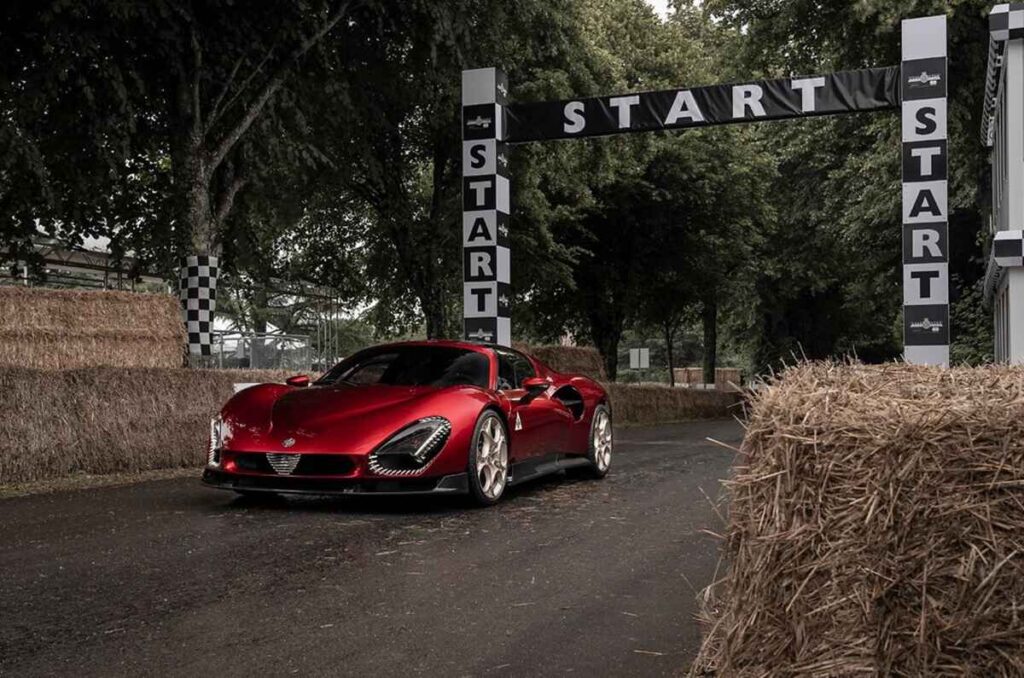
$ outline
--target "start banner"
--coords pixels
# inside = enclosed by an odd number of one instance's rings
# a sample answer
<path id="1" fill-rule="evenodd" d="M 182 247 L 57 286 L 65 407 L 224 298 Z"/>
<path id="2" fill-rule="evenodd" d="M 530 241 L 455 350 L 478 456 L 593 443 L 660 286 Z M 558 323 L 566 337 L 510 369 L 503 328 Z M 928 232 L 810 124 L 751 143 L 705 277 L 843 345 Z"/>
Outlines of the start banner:
<path id="1" fill-rule="evenodd" d="M 513 143 L 598 136 L 634 132 L 680 129 L 714 125 L 891 109 L 900 106 L 900 68 L 891 67 L 838 72 L 833 74 L 758 81 L 743 84 L 719 85 L 557 101 L 511 104 L 506 107 L 507 127 L 506 141 Z"/>

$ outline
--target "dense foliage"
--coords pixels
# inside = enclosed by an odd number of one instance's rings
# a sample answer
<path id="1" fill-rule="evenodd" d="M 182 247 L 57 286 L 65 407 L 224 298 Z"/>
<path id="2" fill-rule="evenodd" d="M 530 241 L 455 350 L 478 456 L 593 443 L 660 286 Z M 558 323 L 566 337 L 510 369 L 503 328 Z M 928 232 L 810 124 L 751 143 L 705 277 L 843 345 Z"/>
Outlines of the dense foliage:
<path id="1" fill-rule="evenodd" d="M 626 92 L 899 63 L 899 19 L 946 11 L 951 19 L 952 270 L 955 276 L 954 356 L 973 361 L 985 360 L 989 325 L 976 288 L 983 266 L 980 245 L 986 162 L 977 138 L 987 39 L 984 2 L 849 0 L 677 0 L 668 20 L 660 20 L 643 0 L 292 0 L 276 3 L 241 3 L 230 0 L 13 0 L 0 7 L 0 258 L 38 265 L 31 243 L 39 231 L 73 243 L 96 236 L 109 237 L 114 255 L 131 252 L 142 268 L 173 278 L 176 259 L 186 253 L 219 253 L 234 293 L 223 306 L 259 329 L 269 322 L 301 332 L 303 313 L 274 307 L 281 289 L 328 289 L 384 337 L 420 331 L 434 337 L 459 335 L 461 319 L 459 71 L 492 64 L 508 71 L 514 97 L 522 101 Z M 669 363 L 701 357 L 707 370 L 724 361 L 759 371 L 797 354 L 818 357 L 850 352 L 870 361 L 897 358 L 900 348 L 898 121 L 890 114 L 520 146 L 512 151 L 514 333 L 519 340 L 555 340 L 569 333 L 600 348 L 613 378 L 624 337 L 660 342 L 659 359 Z"/>

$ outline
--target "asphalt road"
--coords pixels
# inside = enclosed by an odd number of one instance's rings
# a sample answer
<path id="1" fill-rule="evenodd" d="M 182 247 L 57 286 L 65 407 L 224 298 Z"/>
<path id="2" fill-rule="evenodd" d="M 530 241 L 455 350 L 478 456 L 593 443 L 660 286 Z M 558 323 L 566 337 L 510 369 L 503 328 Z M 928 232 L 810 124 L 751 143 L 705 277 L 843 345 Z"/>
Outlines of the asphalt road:
<path id="1" fill-rule="evenodd" d="M 277 504 L 257 504 L 183 479 L 0 500 L 0 675 L 111 675 L 248 676 L 253 675 L 500 676 L 527 675 L 652 676 L 677 674 L 692 658 L 699 642 L 694 592 L 712 581 L 718 560 L 717 543 L 701 529 L 719 530 L 722 522 L 705 496 L 717 497 L 733 455 L 704 441 L 706 435 L 732 444 L 740 441 L 740 427 L 730 421 L 618 430 L 612 472 L 604 481 L 574 481 L 557 477 L 511 490 L 502 504 L 490 509 L 470 509 L 451 499 L 296 499 Z"/>

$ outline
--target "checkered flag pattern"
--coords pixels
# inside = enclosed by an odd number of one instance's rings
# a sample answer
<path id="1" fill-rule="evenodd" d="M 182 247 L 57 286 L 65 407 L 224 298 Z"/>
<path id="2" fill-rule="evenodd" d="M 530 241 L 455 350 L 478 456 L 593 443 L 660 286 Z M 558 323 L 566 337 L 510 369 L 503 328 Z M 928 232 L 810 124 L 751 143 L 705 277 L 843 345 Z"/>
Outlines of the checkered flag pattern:
<path id="1" fill-rule="evenodd" d="M 1024 3 L 1006 3 L 995 5 L 990 13 L 989 26 L 992 39 L 998 41 L 1003 41 L 1024 38 Z"/>
<path id="2" fill-rule="evenodd" d="M 180 297 L 188 339 L 189 355 L 208 356 L 212 351 L 212 337 L 213 319 L 216 303 L 216 284 L 218 273 L 218 257 L 201 255 L 182 258 L 179 271 L 180 289 Z"/>
<path id="3" fill-rule="evenodd" d="M 996 263 L 1003 268 L 1024 266 L 1024 231 L 1018 230 L 998 231 L 993 238 L 993 255 Z"/>
<path id="4" fill-rule="evenodd" d="M 990 148 L 994 143 L 996 108 L 998 104 L 1006 44 L 1009 40 L 1024 39 L 1024 3 L 1005 3 L 994 6 L 989 15 L 989 23 L 990 35 L 982 129 L 982 142 Z"/>

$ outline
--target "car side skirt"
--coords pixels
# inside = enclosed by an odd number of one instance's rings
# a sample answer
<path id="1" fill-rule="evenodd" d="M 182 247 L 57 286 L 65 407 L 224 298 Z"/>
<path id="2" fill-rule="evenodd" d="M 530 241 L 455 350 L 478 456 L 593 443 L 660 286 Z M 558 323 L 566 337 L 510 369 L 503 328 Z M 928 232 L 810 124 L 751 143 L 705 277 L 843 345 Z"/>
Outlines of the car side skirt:
<path id="1" fill-rule="evenodd" d="M 579 467 L 587 466 L 591 462 L 586 457 L 554 454 L 521 461 L 512 465 L 510 471 L 509 486 L 515 486 L 544 476 Z"/>

